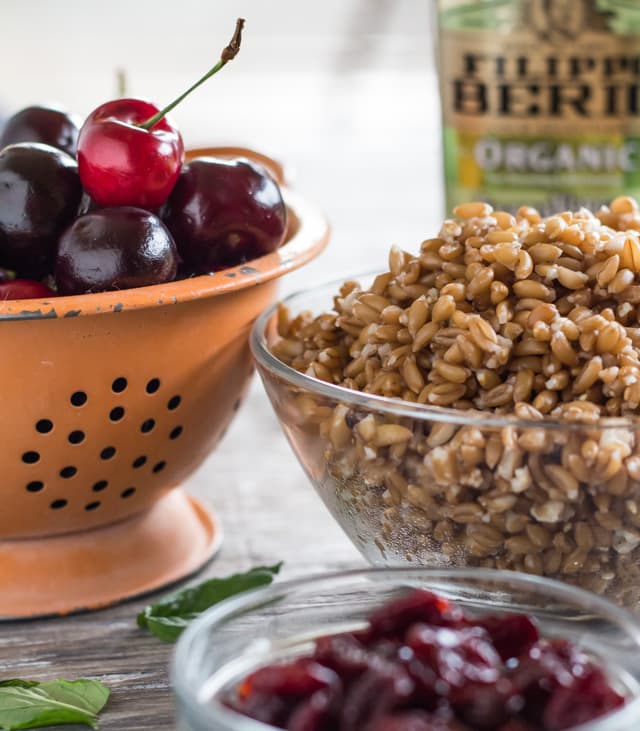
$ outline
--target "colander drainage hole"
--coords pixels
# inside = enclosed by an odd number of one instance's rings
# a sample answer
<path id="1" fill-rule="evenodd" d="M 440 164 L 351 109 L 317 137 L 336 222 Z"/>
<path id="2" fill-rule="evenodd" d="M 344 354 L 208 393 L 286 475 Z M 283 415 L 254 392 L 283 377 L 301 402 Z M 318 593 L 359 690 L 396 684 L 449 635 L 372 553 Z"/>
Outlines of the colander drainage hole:
<path id="1" fill-rule="evenodd" d="M 183 428 L 180 424 L 171 431 L 169 436 L 171 440 L 174 440 L 180 437 L 183 432 Z"/>
<path id="2" fill-rule="evenodd" d="M 76 407 L 80 407 L 87 403 L 88 397 L 86 393 L 82 391 L 77 391 L 72 394 L 70 398 L 71 404 Z"/>
<path id="3" fill-rule="evenodd" d="M 153 419 L 146 419 L 142 424 L 140 428 L 142 433 L 148 433 L 154 429 L 155 425 L 155 420 Z"/>
<path id="4" fill-rule="evenodd" d="M 122 393 L 127 387 L 128 383 L 126 378 L 122 377 L 118 377 L 113 381 L 112 386 L 112 391 L 116 393 Z"/>
<path id="5" fill-rule="evenodd" d="M 82 443 L 85 438 L 85 433 L 80 430 L 74 430 L 69 434 L 68 439 L 69 443 L 76 445 Z"/>
<path id="6" fill-rule="evenodd" d="M 101 451 L 100 456 L 102 460 L 108 460 L 114 457 L 116 453 L 116 449 L 112 446 L 108 446 Z"/>
<path id="7" fill-rule="evenodd" d="M 77 473 L 78 469 L 74 466 L 67 466 L 60 470 L 60 477 L 67 479 L 74 477 Z"/>
<path id="8" fill-rule="evenodd" d="M 126 489 L 121 493 L 121 498 L 125 499 L 130 497 L 136 492 L 136 488 L 134 487 L 130 487 Z"/>
<path id="9" fill-rule="evenodd" d="M 168 410 L 172 411 L 178 408 L 181 402 L 181 398 L 179 395 L 175 395 L 168 401 L 167 406 Z"/>
<path id="10" fill-rule="evenodd" d="M 41 481 L 30 481 L 26 486 L 26 490 L 30 492 L 35 493 L 41 491 L 44 487 L 44 483 Z"/>
<path id="11" fill-rule="evenodd" d="M 125 413 L 125 409 L 121 406 L 117 406 L 110 411 L 109 418 L 112 422 L 118 422 L 124 417 Z"/>
<path id="12" fill-rule="evenodd" d="M 22 461 L 27 464 L 33 464 L 37 463 L 40 459 L 40 454 L 35 451 L 28 451 L 22 454 Z"/>
<path id="13" fill-rule="evenodd" d="M 166 461 L 160 461 L 153 467 L 152 471 L 156 474 L 162 471 L 166 466 Z"/>
<path id="14" fill-rule="evenodd" d="M 52 431 L 54 426 L 52 421 L 48 419 L 42 419 L 37 422 L 35 427 L 37 432 L 43 434 L 47 434 Z"/>
<path id="15" fill-rule="evenodd" d="M 137 469 L 145 465 L 147 461 L 147 457 L 143 455 L 141 455 L 134 460 L 132 464 L 133 468 Z"/>
<path id="16" fill-rule="evenodd" d="M 95 492 L 99 492 L 107 488 L 108 486 L 108 481 L 104 480 L 100 480 L 93 485 L 92 490 Z"/>
<path id="17" fill-rule="evenodd" d="M 64 499 L 58 499 L 51 502 L 50 507 L 51 509 L 55 510 L 63 508 L 68 504 L 68 501 Z"/>
<path id="18" fill-rule="evenodd" d="M 89 503 L 85 506 L 85 510 L 89 512 L 92 511 L 96 510 L 101 505 L 100 501 L 94 501 Z"/>
<path id="19" fill-rule="evenodd" d="M 154 394 L 159 390 L 161 383 L 160 379 L 154 378 L 148 382 L 146 386 L 146 390 L 148 394 Z"/>

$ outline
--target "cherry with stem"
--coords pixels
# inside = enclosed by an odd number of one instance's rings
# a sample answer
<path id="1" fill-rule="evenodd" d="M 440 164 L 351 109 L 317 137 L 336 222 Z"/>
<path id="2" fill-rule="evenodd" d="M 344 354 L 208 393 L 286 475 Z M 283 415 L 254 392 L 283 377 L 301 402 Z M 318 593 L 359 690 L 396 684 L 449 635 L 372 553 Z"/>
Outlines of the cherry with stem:
<path id="1" fill-rule="evenodd" d="M 157 212 L 164 203 L 175 185 L 183 163 L 184 147 L 181 134 L 166 115 L 197 88 L 236 57 L 240 49 L 244 19 L 239 18 L 230 42 L 223 50 L 217 63 L 202 77 L 181 95 L 162 109 L 148 102 L 137 99 L 119 99 L 103 104 L 90 114 L 81 129 L 78 141 L 78 167 L 82 184 L 91 198 L 101 207 L 134 206 Z"/>

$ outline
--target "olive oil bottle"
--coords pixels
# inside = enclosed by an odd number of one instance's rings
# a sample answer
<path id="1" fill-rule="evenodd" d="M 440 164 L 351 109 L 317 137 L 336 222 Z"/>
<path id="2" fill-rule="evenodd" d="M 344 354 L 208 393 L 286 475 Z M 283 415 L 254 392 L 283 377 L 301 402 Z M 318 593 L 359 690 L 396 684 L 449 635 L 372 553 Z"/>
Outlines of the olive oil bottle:
<path id="1" fill-rule="evenodd" d="M 447 210 L 464 201 L 483 199 L 500 208 L 513 210 L 524 204 L 536 206 L 545 214 L 584 205 L 593 209 L 622 193 L 640 197 L 640 0 L 435 0 L 438 62 L 442 108 Z"/>

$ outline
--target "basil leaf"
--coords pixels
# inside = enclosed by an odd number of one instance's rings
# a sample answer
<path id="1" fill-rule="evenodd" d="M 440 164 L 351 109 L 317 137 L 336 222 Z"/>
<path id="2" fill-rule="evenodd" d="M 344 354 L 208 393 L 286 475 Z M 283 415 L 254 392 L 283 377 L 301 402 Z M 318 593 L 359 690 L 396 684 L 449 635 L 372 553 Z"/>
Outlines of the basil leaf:
<path id="1" fill-rule="evenodd" d="M 215 578 L 207 580 L 197 585 L 173 592 L 157 602 L 147 606 L 137 617 L 137 622 L 140 627 L 145 628 L 163 641 L 170 642 L 176 641 L 188 624 L 206 609 L 231 596 L 271 583 L 283 564 L 279 563 L 273 566 L 255 567 L 245 573 L 232 575 L 225 578 Z"/>
<path id="2" fill-rule="evenodd" d="M 108 700 L 110 693 L 109 689 L 99 681 L 82 679 L 74 681 L 60 680 L 49 682 L 26 681 L 17 679 L 0 681 L 0 728 L 6 731 L 39 728 L 45 726 L 64 724 L 83 724 L 95 729 L 97 725 L 97 716 Z"/>

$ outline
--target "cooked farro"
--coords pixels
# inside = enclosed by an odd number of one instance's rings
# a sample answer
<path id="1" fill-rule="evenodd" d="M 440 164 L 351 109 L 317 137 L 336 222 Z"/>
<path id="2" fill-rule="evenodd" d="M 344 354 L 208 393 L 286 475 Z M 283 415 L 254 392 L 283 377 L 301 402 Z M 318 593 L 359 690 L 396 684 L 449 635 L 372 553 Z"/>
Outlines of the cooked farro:
<path id="1" fill-rule="evenodd" d="M 416 256 L 392 247 L 388 272 L 379 275 L 367 290 L 351 280 L 334 297 L 334 311 L 315 317 L 306 312 L 293 317 L 283 309 L 277 317 L 278 339 L 271 345 L 274 355 L 300 372 L 353 390 L 466 412 L 473 410 L 523 420 L 510 426 L 464 425 L 397 417 L 383 411 L 364 412 L 317 397 L 310 403 L 309 393 L 294 395 L 300 422 L 317 429 L 325 441 L 324 458 L 337 498 L 377 521 L 375 542 L 384 555 L 402 553 L 404 558 L 516 569 L 563 578 L 635 606 L 640 600 L 640 269 L 640 212 L 634 199 L 619 198 L 595 214 L 583 209 L 544 218 L 526 206 L 515 215 L 493 211 L 486 203 L 469 203 L 456 208 L 458 219 L 445 220 L 438 237 L 424 242 Z M 549 429 L 543 419 L 551 419 L 567 428 Z"/>

